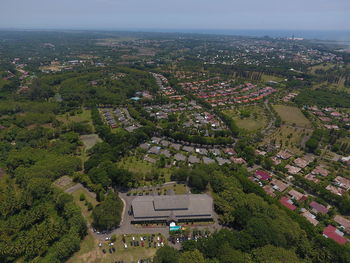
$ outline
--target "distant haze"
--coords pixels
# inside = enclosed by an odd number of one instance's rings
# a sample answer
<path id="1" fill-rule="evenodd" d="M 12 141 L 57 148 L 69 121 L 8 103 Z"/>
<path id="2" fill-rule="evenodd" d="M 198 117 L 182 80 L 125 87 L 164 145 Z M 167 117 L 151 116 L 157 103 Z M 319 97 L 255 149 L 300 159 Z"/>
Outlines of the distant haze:
<path id="1" fill-rule="evenodd" d="M 97 29 L 120 30 L 133 30 L 137 29 L 148 30 L 212 30 L 288 30 L 295 31 L 316 30 L 336 31 L 350 30 L 350 0 L 0 0 L 0 28 L 51 29 Z"/>

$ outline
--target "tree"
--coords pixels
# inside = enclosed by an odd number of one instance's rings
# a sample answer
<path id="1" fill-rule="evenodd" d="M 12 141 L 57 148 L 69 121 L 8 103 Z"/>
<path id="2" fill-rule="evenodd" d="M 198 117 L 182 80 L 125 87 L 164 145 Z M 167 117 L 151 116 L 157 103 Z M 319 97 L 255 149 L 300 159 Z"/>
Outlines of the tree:
<path id="1" fill-rule="evenodd" d="M 167 246 L 165 246 L 157 250 L 156 254 L 153 261 L 155 262 L 153 263 L 178 263 L 179 261 L 179 252 L 175 249 L 171 247 Z"/>
<path id="2" fill-rule="evenodd" d="M 205 263 L 205 260 L 203 255 L 200 251 L 196 249 L 197 250 L 189 251 L 185 252 L 180 255 L 179 259 L 179 263 Z"/>
<path id="3" fill-rule="evenodd" d="M 294 263 L 298 263 L 302 262 L 296 255 L 293 251 L 278 247 L 277 247 L 270 245 L 266 245 L 266 246 L 256 249 L 253 251 L 254 259 L 259 263 L 279 263 L 283 262 Z"/>
<path id="4" fill-rule="evenodd" d="M 93 226 L 97 229 L 101 231 L 106 230 L 110 230 L 119 226 L 119 224 L 121 220 L 122 208 L 123 210 L 123 204 L 121 200 L 115 193 L 111 192 L 109 192 L 105 198 L 105 200 L 103 201 L 93 209 L 92 215 L 93 219 Z"/>

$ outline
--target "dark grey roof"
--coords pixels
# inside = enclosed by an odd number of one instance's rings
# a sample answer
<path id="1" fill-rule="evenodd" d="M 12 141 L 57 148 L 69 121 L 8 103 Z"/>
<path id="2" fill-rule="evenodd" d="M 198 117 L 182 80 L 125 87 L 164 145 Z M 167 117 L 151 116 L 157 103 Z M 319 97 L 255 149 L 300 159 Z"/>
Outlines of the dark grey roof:
<path id="1" fill-rule="evenodd" d="M 213 218 L 213 199 L 209 195 L 203 194 L 190 194 L 188 195 L 157 196 L 140 196 L 135 198 L 132 202 L 133 213 L 134 217 L 134 221 L 161 220 L 167 220 L 172 213 L 177 219 L 207 218 Z"/>

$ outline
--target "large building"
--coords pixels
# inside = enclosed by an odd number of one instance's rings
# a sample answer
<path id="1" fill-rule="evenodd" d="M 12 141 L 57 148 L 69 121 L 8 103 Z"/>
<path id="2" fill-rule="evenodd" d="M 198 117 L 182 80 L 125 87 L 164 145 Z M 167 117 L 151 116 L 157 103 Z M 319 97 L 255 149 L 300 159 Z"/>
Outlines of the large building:
<path id="1" fill-rule="evenodd" d="M 203 194 L 188 194 L 184 195 L 153 196 L 143 196 L 137 197 L 132 201 L 131 210 L 133 217 L 132 223 L 159 222 L 167 222 L 165 223 L 173 222 L 196 221 L 205 221 L 213 219 L 213 200 L 209 195 Z"/>

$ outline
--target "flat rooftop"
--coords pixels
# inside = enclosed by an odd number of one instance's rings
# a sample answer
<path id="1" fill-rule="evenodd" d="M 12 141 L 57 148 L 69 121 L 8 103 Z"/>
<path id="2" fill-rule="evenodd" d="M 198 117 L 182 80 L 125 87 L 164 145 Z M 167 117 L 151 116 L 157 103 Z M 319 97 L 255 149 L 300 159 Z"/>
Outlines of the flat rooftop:
<path id="1" fill-rule="evenodd" d="M 187 194 L 185 195 L 157 196 L 140 196 L 135 198 L 132 202 L 132 207 L 133 211 L 134 221 L 164 220 L 168 220 L 169 218 L 180 219 L 209 219 L 213 217 L 213 199 L 209 195 L 203 194 Z"/>

